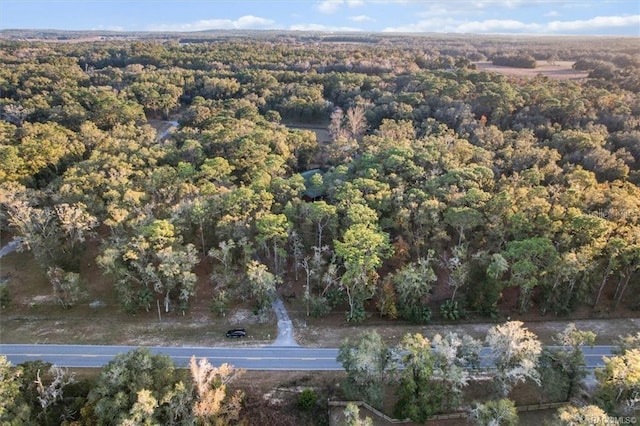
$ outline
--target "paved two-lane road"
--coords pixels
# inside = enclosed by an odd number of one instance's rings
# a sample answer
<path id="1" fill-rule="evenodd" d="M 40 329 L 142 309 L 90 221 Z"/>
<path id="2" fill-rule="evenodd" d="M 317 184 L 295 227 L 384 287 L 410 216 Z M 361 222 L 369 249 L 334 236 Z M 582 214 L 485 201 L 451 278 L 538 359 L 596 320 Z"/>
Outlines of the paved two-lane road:
<path id="1" fill-rule="evenodd" d="M 336 359 L 339 349 L 323 348 L 279 347 L 264 346 L 258 347 L 209 348 L 205 347 L 148 347 L 152 353 L 169 355 L 178 366 L 186 366 L 193 355 L 199 358 L 206 358 L 214 365 L 229 363 L 235 367 L 250 370 L 328 371 L 333 370 L 343 370 L 342 366 Z M 63 367 L 90 367 L 97 368 L 107 364 L 116 354 L 125 353 L 137 347 L 131 346 L 66 345 L 39 344 L 35 345 L 12 344 L 1 344 L 0 355 L 5 355 L 15 365 L 26 361 L 41 360 Z M 596 346 L 583 348 L 588 369 L 603 366 L 603 356 L 611 356 L 614 346 Z M 488 348 L 484 348 L 481 353 L 481 367 L 491 367 L 491 358 Z"/>
<path id="2" fill-rule="evenodd" d="M 342 366 L 336 360 L 338 349 L 318 349 L 294 347 L 275 347 L 265 346 L 261 347 L 210 348 L 202 347 L 147 347 L 151 352 L 164 354 L 170 356 L 178 366 L 187 366 L 192 355 L 198 358 L 206 357 L 213 365 L 219 365 L 226 362 L 237 368 L 256 370 L 343 370 Z M 0 354 L 5 355 L 14 365 L 26 361 L 41 360 L 64 367 L 101 367 L 112 359 L 117 354 L 124 353 L 136 348 L 135 346 L 62 345 L 39 344 L 35 345 L 2 344 L 0 348 Z"/>

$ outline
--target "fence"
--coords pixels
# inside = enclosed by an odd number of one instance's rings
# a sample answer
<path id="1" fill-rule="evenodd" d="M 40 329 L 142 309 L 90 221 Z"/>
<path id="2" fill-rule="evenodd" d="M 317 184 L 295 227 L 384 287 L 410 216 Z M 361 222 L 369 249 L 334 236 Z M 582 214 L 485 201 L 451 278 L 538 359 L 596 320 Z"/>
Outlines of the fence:
<path id="1" fill-rule="evenodd" d="M 352 403 L 357 406 L 365 408 L 381 420 L 383 420 L 390 424 L 408 424 L 413 422 L 408 419 L 403 420 L 391 418 L 363 401 L 329 401 L 328 403 L 330 411 L 334 407 L 346 407 L 348 403 Z M 553 403 L 546 403 L 515 407 L 519 413 L 520 412 L 540 410 L 556 409 L 568 404 L 568 402 L 557 402 Z M 463 419 L 467 418 L 469 414 L 467 411 L 466 411 L 434 415 L 429 418 L 428 421 Z"/>

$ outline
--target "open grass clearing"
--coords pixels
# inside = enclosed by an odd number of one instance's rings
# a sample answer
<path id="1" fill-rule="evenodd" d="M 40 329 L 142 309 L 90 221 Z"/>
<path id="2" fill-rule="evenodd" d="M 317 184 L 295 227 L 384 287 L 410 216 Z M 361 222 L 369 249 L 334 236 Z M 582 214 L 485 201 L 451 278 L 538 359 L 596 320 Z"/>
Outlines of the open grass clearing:
<path id="1" fill-rule="evenodd" d="M 50 285 L 44 272 L 34 263 L 30 253 L 13 253 L 0 259 L 0 277 L 4 277 L 8 282 L 11 298 L 9 307 L 0 311 L 0 343 L 43 343 L 76 344 L 192 346 L 251 346 L 271 343 L 278 333 L 274 315 L 267 323 L 259 323 L 251 311 L 252 305 L 238 304 L 224 317 L 218 318 L 209 311 L 211 287 L 206 276 L 202 277 L 198 284 L 199 290 L 192 307 L 184 315 L 179 311 L 158 314 L 154 305 L 149 312 L 142 311 L 134 315 L 124 312 L 118 305 L 111 283 L 90 260 L 96 255 L 94 246 L 88 250 L 80 271 L 83 277 L 90 277 L 86 282 L 87 297 L 81 303 L 68 309 L 63 308 L 55 302 Z M 247 326 L 248 338 L 232 340 L 225 338 L 226 330 L 237 326 Z M 105 306 L 92 308 L 91 303 L 100 301 Z"/>
<path id="2" fill-rule="evenodd" d="M 509 67 L 495 65 L 487 61 L 481 62 L 474 62 L 478 70 L 492 72 L 496 72 L 510 77 L 527 78 L 533 78 L 540 75 L 553 79 L 566 79 L 575 80 L 587 78 L 588 72 L 576 70 L 572 68 L 574 61 L 557 61 L 552 64 L 544 61 L 537 61 L 537 67 L 532 69 Z"/>

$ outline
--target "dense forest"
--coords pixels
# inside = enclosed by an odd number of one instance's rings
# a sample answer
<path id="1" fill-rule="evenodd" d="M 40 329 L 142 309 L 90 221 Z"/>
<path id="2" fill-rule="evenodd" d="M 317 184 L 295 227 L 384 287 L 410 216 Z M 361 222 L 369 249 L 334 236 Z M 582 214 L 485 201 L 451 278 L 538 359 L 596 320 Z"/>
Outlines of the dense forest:
<path id="1" fill-rule="evenodd" d="M 137 40 L 125 42 L 62 43 L 2 41 L 0 77 L 0 163 L 2 230 L 18 235 L 47 274 L 59 302 L 70 307 L 83 294 L 78 259 L 88 243 L 100 241 L 101 249 L 96 262 L 113 280 L 113 287 L 124 309 L 134 312 L 161 301 L 166 310 L 186 311 L 195 290 L 195 264 L 213 261 L 211 297 L 221 311 L 235 299 L 251 297 L 260 309 L 268 308 L 271 295 L 285 280 L 304 279 L 308 313 L 318 315 L 346 306 L 348 321 L 364 320 L 366 304 L 373 299 L 383 315 L 427 322 L 433 313 L 452 320 L 467 312 L 490 316 L 498 314 L 504 293 L 517 294 L 517 309 L 524 313 L 533 306 L 542 313 L 569 314 L 580 305 L 637 307 L 640 300 L 632 296 L 640 260 L 640 78 L 638 49 L 622 40 L 552 40 L 522 44 L 496 38 L 479 39 L 380 38 L 368 43 L 274 35 L 257 39 L 234 37 L 195 42 Z M 570 60 L 590 74 L 582 80 L 523 79 L 475 70 L 473 61 L 525 52 L 539 60 Z M 148 124 L 150 119 L 177 119 L 179 128 L 164 139 Z M 313 131 L 293 128 L 306 124 L 328 128 L 331 140 L 318 142 Z"/>
<path id="2" fill-rule="evenodd" d="M 86 300 L 85 276 L 80 264 L 90 245 L 100 247 L 94 262 L 106 276 L 122 309 L 132 314 L 161 307 L 165 313 L 188 313 L 198 285 L 197 265 L 210 265 L 208 295 L 213 313 L 224 314 L 237 302 L 251 302 L 258 316 L 267 316 L 274 295 L 296 282 L 301 288 L 307 317 L 342 311 L 349 322 L 363 322 L 374 309 L 383 317 L 423 323 L 436 319 L 454 321 L 467 316 L 493 318 L 505 313 L 565 316 L 587 306 L 593 312 L 637 309 L 640 259 L 640 50 L 636 41 L 613 38 L 398 37 L 277 33 L 118 38 L 87 42 L 63 40 L 18 40 L 5 31 L 0 50 L 0 232 L 14 236 L 46 274 L 57 302 L 67 309 Z M 151 367 L 144 380 L 164 390 L 160 393 L 131 392 L 124 413 L 134 425 L 153 406 L 163 405 L 162 419 L 191 415 L 183 398 L 185 374 L 151 366 L 168 361 L 140 352 L 120 357 L 107 367 L 87 400 L 77 402 L 87 423 L 118 412 L 117 387 L 110 390 L 109 368 L 123 371 L 135 356 Z M 480 71 L 478 62 L 533 68 L 537 62 L 570 61 L 588 76 L 580 79 L 524 78 Z M 407 365 L 418 368 L 431 344 L 418 335 L 403 340 Z M 400 414 L 422 419 L 441 408 L 412 412 L 423 401 L 410 392 L 400 397 Z M 234 373 L 193 363 L 191 374 L 217 380 L 214 376 Z M 229 413 L 200 413 L 202 419 L 238 415 L 232 397 Z M 11 286 L 0 286 L 3 307 L 11 301 Z M 407 369 L 406 389 L 424 372 Z M 41 382 L 41 394 L 29 387 L 32 406 L 47 393 Z M 52 393 L 65 377 L 52 368 Z M 33 369 L 26 377 L 41 380 Z"/>

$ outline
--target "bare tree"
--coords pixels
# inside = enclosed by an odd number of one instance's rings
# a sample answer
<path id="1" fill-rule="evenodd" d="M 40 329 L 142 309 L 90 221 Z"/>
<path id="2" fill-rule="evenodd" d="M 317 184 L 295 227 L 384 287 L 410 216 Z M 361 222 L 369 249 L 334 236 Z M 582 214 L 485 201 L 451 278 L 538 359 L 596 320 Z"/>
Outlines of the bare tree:
<path id="1" fill-rule="evenodd" d="M 227 391 L 227 385 L 244 373 L 244 370 L 238 370 L 226 363 L 217 368 L 213 367 L 204 357 L 198 362 L 193 355 L 190 361 L 190 369 L 197 397 L 193 407 L 195 416 L 205 425 L 226 425 L 231 421 L 238 420 L 244 394 L 240 389 L 230 396 Z"/>
<path id="2" fill-rule="evenodd" d="M 368 128 L 368 125 L 365 114 L 365 109 L 359 105 L 354 107 L 347 110 L 346 115 L 346 120 L 345 127 L 349 137 L 352 139 L 360 140 L 360 139 Z"/>
<path id="3" fill-rule="evenodd" d="M 336 107 L 333 111 L 331 115 L 331 122 L 328 128 L 328 130 L 332 138 L 332 141 L 335 141 L 339 139 L 347 137 L 346 129 L 345 131 L 343 124 L 344 120 L 344 114 L 342 108 Z"/>
<path id="4" fill-rule="evenodd" d="M 37 398 L 44 413 L 46 413 L 47 409 L 58 401 L 63 399 L 63 390 L 65 386 L 74 382 L 75 381 L 74 374 L 69 375 L 67 371 L 57 366 L 54 365 L 49 368 L 49 373 L 52 377 L 51 382 L 47 385 L 44 384 L 41 378 L 39 369 L 38 372 L 37 370 L 35 383 L 37 392 L 38 392 Z"/>

